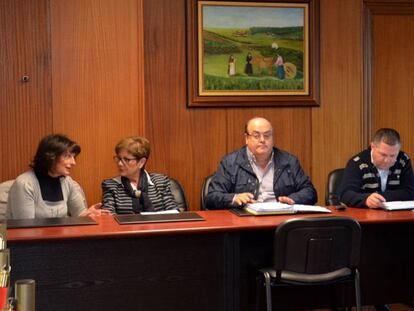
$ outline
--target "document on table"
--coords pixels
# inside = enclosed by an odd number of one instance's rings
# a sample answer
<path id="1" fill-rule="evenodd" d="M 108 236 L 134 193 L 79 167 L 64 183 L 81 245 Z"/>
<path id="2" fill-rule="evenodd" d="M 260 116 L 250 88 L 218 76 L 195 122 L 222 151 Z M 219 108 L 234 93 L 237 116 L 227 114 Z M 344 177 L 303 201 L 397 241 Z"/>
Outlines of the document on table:
<path id="1" fill-rule="evenodd" d="M 331 213 L 331 211 L 327 208 L 319 206 L 309 205 L 296 204 L 292 207 L 299 213 Z"/>
<path id="2" fill-rule="evenodd" d="M 405 210 L 410 209 L 414 210 L 414 201 L 389 201 L 383 203 L 383 207 L 382 208 L 388 211 L 401 210 Z"/>
<path id="3" fill-rule="evenodd" d="M 310 205 L 297 204 L 291 205 L 283 203 L 277 202 L 264 202 L 260 203 L 252 203 L 246 205 L 245 210 L 255 215 L 283 214 L 306 213 L 332 213 L 328 208 L 318 206 Z"/>
<path id="4" fill-rule="evenodd" d="M 155 212 L 140 212 L 141 215 L 152 215 L 169 214 L 176 214 L 180 213 L 179 210 L 174 209 L 172 210 L 166 210 Z"/>

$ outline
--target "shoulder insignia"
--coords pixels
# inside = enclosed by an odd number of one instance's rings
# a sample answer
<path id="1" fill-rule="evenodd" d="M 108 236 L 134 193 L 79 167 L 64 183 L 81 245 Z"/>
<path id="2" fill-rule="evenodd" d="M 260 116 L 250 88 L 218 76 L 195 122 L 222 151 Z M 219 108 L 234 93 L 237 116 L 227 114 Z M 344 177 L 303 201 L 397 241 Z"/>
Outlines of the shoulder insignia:
<path id="1" fill-rule="evenodd" d="M 374 173 L 365 173 L 367 174 L 363 174 L 362 179 L 375 178 L 376 177 Z"/>
<path id="2" fill-rule="evenodd" d="M 375 189 L 379 187 L 379 184 L 377 183 L 373 183 L 371 184 L 364 184 L 362 187 L 362 189 L 367 189 L 365 188 L 371 189 Z"/>
<path id="3" fill-rule="evenodd" d="M 400 180 L 392 180 L 387 183 L 390 185 L 400 185 Z"/>

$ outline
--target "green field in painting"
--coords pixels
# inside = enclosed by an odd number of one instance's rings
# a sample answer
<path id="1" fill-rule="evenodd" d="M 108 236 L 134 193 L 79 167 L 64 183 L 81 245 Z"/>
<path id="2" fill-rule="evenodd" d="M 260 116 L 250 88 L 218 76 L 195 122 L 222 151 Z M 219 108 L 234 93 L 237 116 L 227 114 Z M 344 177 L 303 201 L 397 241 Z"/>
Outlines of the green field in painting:
<path id="1" fill-rule="evenodd" d="M 223 42 L 231 42 L 238 45 L 242 46 L 243 45 L 247 47 L 252 46 L 271 46 L 272 43 L 276 41 L 279 47 L 289 48 L 303 52 L 303 41 L 302 36 L 296 33 L 296 31 L 289 34 L 284 34 L 284 37 L 263 33 L 250 34 L 248 29 L 242 29 L 228 28 L 224 29 L 218 28 L 204 28 L 204 34 L 208 32 L 222 38 Z M 248 35 L 242 36 L 240 35 L 244 33 Z M 204 38 L 206 39 L 206 35 Z"/>
<path id="2" fill-rule="evenodd" d="M 204 90 L 299 90 L 303 89 L 303 42 L 302 38 L 303 30 L 298 27 L 287 29 L 280 28 L 273 31 L 266 31 L 264 32 L 260 29 L 223 29 L 211 28 L 205 29 L 203 33 L 204 45 L 204 55 L 203 62 L 205 78 L 204 85 Z M 253 74 L 249 76 L 245 74 L 246 56 L 249 51 L 256 60 L 265 58 L 273 64 L 276 59 L 278 54 L 282 55 L 285 63 L 289 62 L 295 65 L 297 69 L 297 74 L 295 78 L 290 80 L 286 79 L 281 80 L 277 78 L 276 67 L 271 67 L 257 64 L 253 64 Z M 236 75 L 231 77 L 228 74 L 228 61 L 231 54 L 236 58 Z M 272 48 L 273 43 L 277 43 L 278 49 Z"/>
<path id="3" fill-rule="evenodd" d="M 287 90 L 291 91 L 299 90 L 303 90 L 303 79 L 282 80 L 272 77 L 261 77 L 243 76 L 228 78 L 221 77 L 208 75 L 204 75 L 204 86 L 205 90 L 216 91 L 252 91 Z"/>

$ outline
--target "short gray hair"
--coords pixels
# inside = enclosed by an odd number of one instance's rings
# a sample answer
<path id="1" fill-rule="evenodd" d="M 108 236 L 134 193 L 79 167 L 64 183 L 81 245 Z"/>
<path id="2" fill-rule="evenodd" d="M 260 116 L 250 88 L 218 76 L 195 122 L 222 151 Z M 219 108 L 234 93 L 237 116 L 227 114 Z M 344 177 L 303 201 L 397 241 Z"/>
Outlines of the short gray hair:
<path id="1" fill-rule="evenodd" d="M 378 130 L 377 130 L 373 137 L 372 142 L 376 144 L 378 144 L 382 142 L 388 145 L 392 146 L 399 145 L 401 144 L 400 137 L 399 133 L 394 129 L 390 128 L 382 128 Z"/>

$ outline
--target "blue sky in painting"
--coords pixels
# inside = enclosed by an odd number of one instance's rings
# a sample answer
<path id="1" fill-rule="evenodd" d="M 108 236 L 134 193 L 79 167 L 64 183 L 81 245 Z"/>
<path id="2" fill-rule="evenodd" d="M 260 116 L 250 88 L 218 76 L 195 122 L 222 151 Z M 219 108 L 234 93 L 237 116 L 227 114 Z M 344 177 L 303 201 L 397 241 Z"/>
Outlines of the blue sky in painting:
<path id="1" fill-rule="evenodd" d="M 249 7 L 223 6 L 203 6 L 203 28 L 238 28 L 261 27 L 282 27 L 303 26 L 303 18 L 304 10 L 301 8 L 295 8 Z"/>

